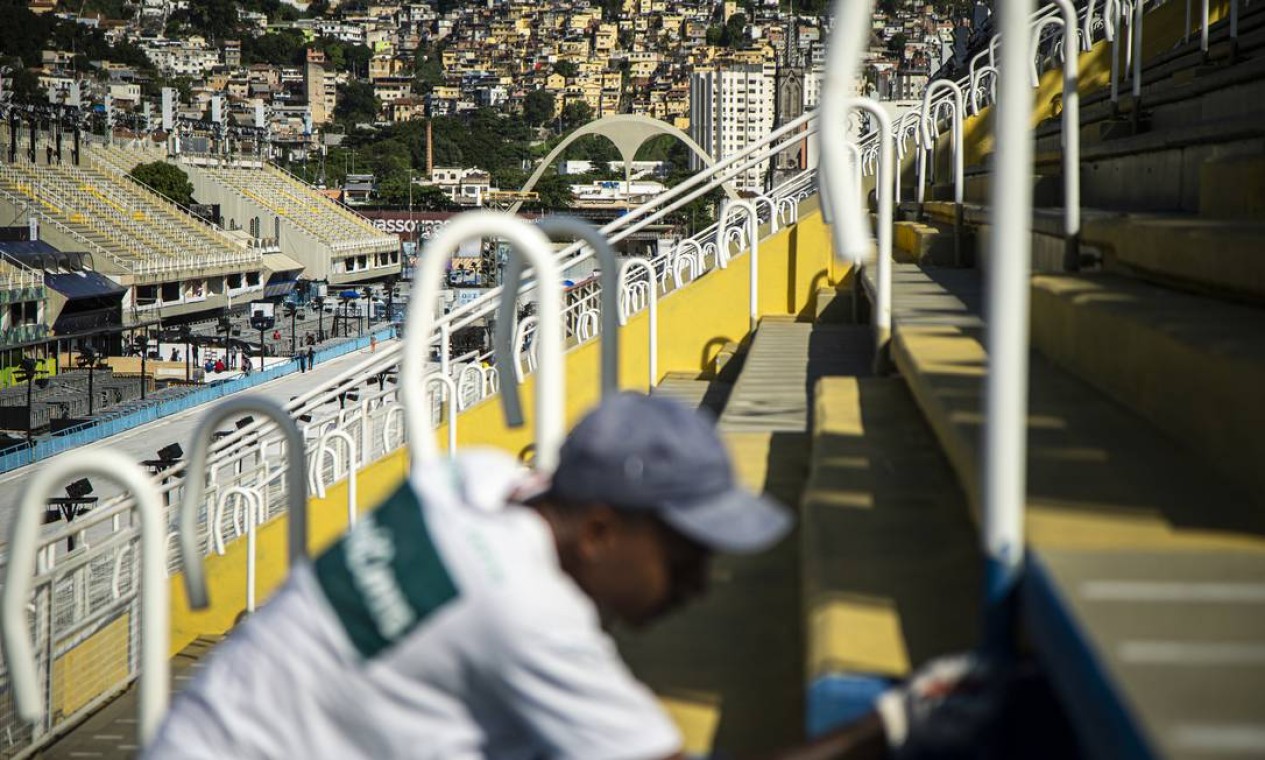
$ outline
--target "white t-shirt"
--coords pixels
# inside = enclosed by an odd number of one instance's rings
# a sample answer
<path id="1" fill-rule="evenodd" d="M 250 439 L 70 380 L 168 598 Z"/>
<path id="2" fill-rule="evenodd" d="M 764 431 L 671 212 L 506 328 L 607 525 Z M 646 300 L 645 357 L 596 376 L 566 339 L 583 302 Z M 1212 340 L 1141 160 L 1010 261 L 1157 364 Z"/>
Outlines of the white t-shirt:
<path id="1" fill-rule="evenodd" d="M 600 624 L 595 606 L 560 568 L 550 528 L 534 510 L 505 503 L 521 478 L 512 459 L 497 452 L 473 452 L 420 473 L 313 563 L 299 566 L 271 601 L 224 643 L 173 708 L 145 755 L 151 758 L 356 758 L 577 758 L 585 760 L 659 759 L 679 751 L 682 739 L 649 690 L 631 676 Z"/>

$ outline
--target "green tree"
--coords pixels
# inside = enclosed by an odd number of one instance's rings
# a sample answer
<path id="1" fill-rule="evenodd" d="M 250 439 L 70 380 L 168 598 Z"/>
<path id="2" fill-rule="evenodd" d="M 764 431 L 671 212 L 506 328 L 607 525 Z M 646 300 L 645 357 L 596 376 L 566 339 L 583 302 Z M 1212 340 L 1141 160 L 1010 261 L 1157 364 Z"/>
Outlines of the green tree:
<path id="1" fill-rule="evenodd" d="M 242 42 L 242 59 L 244 64 L 264 63 L 276 65 L 292 65 L 303 61 L 306 47 L 304 38 L 300 32 L 293 30 L 280 30 L 266 33 L 257 37 L 244 36 Z"/>
<path id="2" fill-rule="evenodd" d="M 563 210 L 571 207 L 575 200 L 570 188 L 570 183 L 567 177 L 551 172 L 541 177 L 532 191 L 538 194 L 538 200 L 525 205 L 530 208 L 542 210 Z"/>
<path id="3" fill-rule="evenodd" d="M 380 105 L 371 84 L 354 80 L 337 86 L 338 97 L 335 109 L 335 118 L 342 122 L 354 124 L 365 122 L 371 123 L 376 120 Z"/>
<path id="4" fill-rule="evenodd" d="M 564 77 L 569 79 L 577 76 L 579 72 L 577 64 L 569 60 L 561 60 L 554 63 L 553 68 L 553 72 L 559 74 Z"/>
<path id="5" fill-rule="evenodd" d="M 436 46 L 422 51 L 418 51 L 414 61 L 414 92 L 421 94 L 430 93 L 435 87 L 444 84 L 444 73 L 442 59 L 442 46 Z"/>
<path id="6" fill-rule="evenodd" d="M 186 29 L 193 33 L 204 35 L 213 42 L 235 37 L 240 29 L 236 3 L 232 0 L 201 0 L 187 4 L 187 8 L 178 10 L 172 13 L 167 28 L 173 32 Z"/>
<path id="7" fill-rule="evenodd" d="M 526 95 L 523 105 L 523 118 L 529 125 L 538 126 L 552 120 L 555 110 L 555 96 L 549 91 L 542 88 L 531 91 Z"/>
<path id="8" fill-rule="evenodd" d="M 37 75 L 23 66 L 22 60 L 16 57 L 10 57 L 0 56 L 0 67 L 7 67 L 11 69 L 9 73 L 4 75 L 3 88 L 4 93 L 12 95 L 12 102 L 16 104 L 41 104 L 46 102 L 46 95 L 40 87 Z"/>
<path id="9" fill-rule="evenodd" d="M 746 41 L 746 34 L 747 16 L 742 13 L 733 13 L 724 26 L 726 40 L 724 44 L 729 47 L 738 48 L 744 46 Z"/>
<path id="10" fill-rule="evenodd" d="M 562 128 L 563 132 L 569 132 L 587 123 L 593 119 L 593 110 L 586 102 L 580 101 L 573 101 L 565 106 L 561 114 Z"/>
<path id="11" fill-rule="evenodd" d="M 131 170 L 130 175 L 139 182 L 143 183 L 173 202 L 186 207 L 193 202 L 193 187 L 185 171 L 175 165 L 160 161 L 155 161 L 138 165 Z"/>

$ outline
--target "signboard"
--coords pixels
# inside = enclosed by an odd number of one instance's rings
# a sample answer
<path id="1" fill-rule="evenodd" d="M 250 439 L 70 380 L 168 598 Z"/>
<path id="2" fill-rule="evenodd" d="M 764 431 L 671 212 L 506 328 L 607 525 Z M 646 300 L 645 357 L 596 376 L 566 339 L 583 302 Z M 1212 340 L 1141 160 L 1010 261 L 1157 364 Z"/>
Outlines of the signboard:
<path id="1" fill-rule="evenodd" d="M 275 325 L 275 304 L 264 301 L 257 301 L 250 304 L 250 323 L 252 328 L 258 330 L 263 330 L 272 329 Z"/>
<path id="2" fill-rule="evenodd" d="M 456 288 L 452 291 L 454 295 L 453 308 L 458 308 L 476 300 L 482 295 L 488 291 L 488 289 L 482 288 Z"/>

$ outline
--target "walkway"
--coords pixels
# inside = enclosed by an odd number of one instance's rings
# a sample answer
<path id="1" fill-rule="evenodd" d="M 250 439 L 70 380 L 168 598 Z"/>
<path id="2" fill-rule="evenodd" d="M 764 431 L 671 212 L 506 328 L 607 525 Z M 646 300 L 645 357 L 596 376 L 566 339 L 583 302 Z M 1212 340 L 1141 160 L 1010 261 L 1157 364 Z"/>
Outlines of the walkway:
<path id="1" fill-rule="evenodd" d="M 192 433 L 200 416 L 206 411 L 207 404 L 96 442 L 78 450 L 106 447 L 121 451 L 139 461 L 156 458 L 158 449 L 172 443 L 179 443 L 187 452 Z M 316 365 L 312 372 L 291 374 L 241 392 L 247 394 L 255 394 L 283 403 L 288 402 L 291 397 L 325 384 L 336 375 L 362 361 L 370 354 L 367 348 Z M 25 490 L 25 483 L 41 462 L 0 475 L 0 546 L 7 544 L 10 518 Z M 94 480 L 95 494 L 103 501 L 119 491 L 112 483 Z M 381 351 L 392 341 L 384 341 L 377 347 Z"/>

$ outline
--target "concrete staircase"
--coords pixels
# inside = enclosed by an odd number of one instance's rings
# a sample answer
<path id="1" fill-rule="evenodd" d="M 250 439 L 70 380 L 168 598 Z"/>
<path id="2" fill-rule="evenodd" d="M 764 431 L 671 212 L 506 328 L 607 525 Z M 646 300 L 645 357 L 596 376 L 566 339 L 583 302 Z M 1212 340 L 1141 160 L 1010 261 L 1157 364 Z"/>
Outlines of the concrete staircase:
<path id="1" fill-rule="evenodd" d="M 1081 129 L 1088 142 L 1082 156 L 1083 227 L 1076 261 L 1065 261 L 1056 126 L 1038 128 L 1036 211 L 1034 215 L 1027 525 L 1030 559 L 1019 604 L 1025 642 L 1044 666 L 1087 754 L 1094 757 L 1256 757 L 1265 752 L 1265 467 L 1265 256 L 1265 160 L 1265 7 L 1243 8 L 1242 33 L 1231 60 L 1224 23 L 1214 29 L 1212 63 L 1197 54 L 1197 38 L 1150 62 L 1142 98 L 1112 109 L 1102 93 L 1086 94 Z M 979 509 L 983 380 L 987 368 L 981 300 L 989 260 L 1006 252 L 987 252 L 989 165 L 973 167 L 967 205 L 933 202 L 904 210 L 922 219 L 904 224 L 951 229 L 956 218 L 981 242 L 977 268 L 936 268 L 928 257 L 909 254 L 894 270 L 891 357 L 899 377 L 821 384 L 817 419 L 842 421 L 844 452 L 881 445 L 875 425 L 851 423 L 867 397 L 891 397 L 906 387 L 946 464 L 909 462 L 919 475 L 955 480 L 975 516 Z M 848 487 L 818 477 L 816 468 L 804 503 L 866 504 Z M 900 673 L 906 666 L 891 632 L 859 671 Z M 815 552 L 840 564 L 866 553 L 840 530 Z M 926 595 L 912 609 L 935 609 L 932 576 L 924 576 L 909 592 Z M 830 425 L 817 431 L 813 453 L 830 445 Z M 1127 130 L 1106 126 L 1137 108 Z M 971 526 L 950 521 L 948 531 L 976 532 Z M 954 514 L 942 504 L 923 519 Z M 872 271 L 866 271 L 863 290 L 873 293 Z"/>
<path id="2" fill-rule="evenodd" d="M 684 729 L 689 754 L 705 755 L 715 750 L 756 754 L 787 746 L 803 737 L 805 645 L 801 599 L 801 553 L 799 539 L 793 537 L 767 553 L 750 557 L 718 557 L 713 567 L 710 593 L 696 605 L 644 634 L 620 636 L 620 647 L 636 674 L 655 690 Z M 735 373 L 733 381 L 669 375 L 654 391 L 717 411 L 718 427 L 734 458 L 739 479 L 750 488 L 766 492 L 789 506 L 798 504 L 809 471 L 810 423 L 814 385 L 822 376 L 866 373 L 870 362 L 869 331 L 862 327 L 798 322 L 789 317 L 765 317 L 750 341 L 744 357 L 732 361 L 722 376 Z M 719 407 L 705 400 L 726 397 Z"/>

